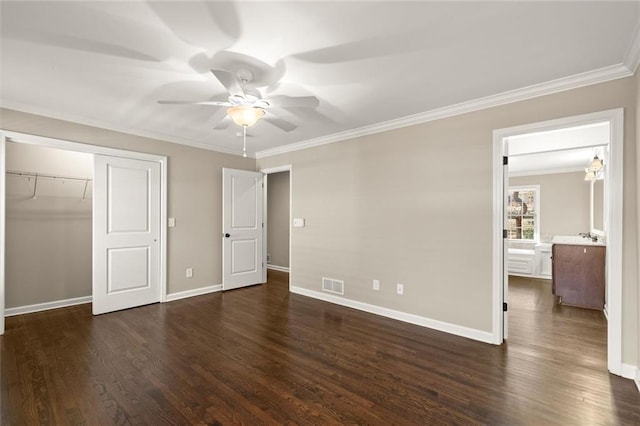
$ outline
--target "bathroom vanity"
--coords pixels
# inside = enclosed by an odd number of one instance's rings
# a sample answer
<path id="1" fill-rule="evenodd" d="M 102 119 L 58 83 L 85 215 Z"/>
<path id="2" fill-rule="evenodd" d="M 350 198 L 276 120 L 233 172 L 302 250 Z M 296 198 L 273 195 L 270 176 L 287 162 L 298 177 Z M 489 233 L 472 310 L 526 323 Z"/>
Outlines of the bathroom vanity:
<path id="1" fill-rule="evenodd" d="M 603 242 L 594 242 L 590 239 L 579 236 L 557 236 L 553 238 L 552 253 L 552 283 L 553 293 L 559 297 L 559 303 L 567 305 L 602 310 L 605 302 L 605 256 L 606 248 Z"/>

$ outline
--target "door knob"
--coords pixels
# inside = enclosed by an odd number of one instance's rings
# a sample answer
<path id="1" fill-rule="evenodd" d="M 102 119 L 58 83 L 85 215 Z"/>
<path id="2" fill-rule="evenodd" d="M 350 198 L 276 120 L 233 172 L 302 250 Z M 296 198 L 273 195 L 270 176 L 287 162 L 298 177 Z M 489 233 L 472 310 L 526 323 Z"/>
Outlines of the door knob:
<path id="1" fill-rule="evenodd" d="M 230 234 L 229 233 L 225 233 L 224 236 L 225 238 L 229 238 L 230 236 Z"/>

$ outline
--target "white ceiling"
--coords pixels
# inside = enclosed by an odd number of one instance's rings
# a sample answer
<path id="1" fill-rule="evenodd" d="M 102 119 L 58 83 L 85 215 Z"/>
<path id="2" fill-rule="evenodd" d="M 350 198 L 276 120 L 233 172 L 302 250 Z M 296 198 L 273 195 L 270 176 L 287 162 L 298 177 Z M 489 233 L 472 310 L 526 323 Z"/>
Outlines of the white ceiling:
<path id="1" fill-rule="evenodd" d="M 610 127 L 608 122 L 603 122 L 549 131 L 520 135 L 508 138 L 509 166 L 509 176 L 519 176 L 574 172 L 584 172 L 596 155 L 607 164 L 608 145 L 610 141 Z"/>
<path id="2" fill-rule="evenodd" d="M 554 81 L 553 87 L 560 89 L 632 74 L 637 64 L 639 54 L 638 30 L 640 3 L 636 2 L 263 2 L 58 2 L 4 1 L 0 2 L 2 49 L 0 100 L 4 107 L 226 152 L 241 153 L 241 143 L 236 126 L 214 131 L 217 107 L 189 105 L 158 105 L 157 100 L 216 100 L 226 98 L 224 87 L 208 72 L 211 67 L 233 71 L 243 68 L 253 70 L 263 95 L 317 96 L 321 102 L 317 108 L 279 111 L 280 116 L 299 126 L 287 133 L 263 121 L 249 129 L 249 153 L 263 153 L 325 139 L 394 120 L 427 119 L 431 114 L 456 105 L 489 105 L 487 99 L 511 99 L 505 93 L 524 89 L 521 96 L 533 96 L 549 89 L 543 84 Z"/>

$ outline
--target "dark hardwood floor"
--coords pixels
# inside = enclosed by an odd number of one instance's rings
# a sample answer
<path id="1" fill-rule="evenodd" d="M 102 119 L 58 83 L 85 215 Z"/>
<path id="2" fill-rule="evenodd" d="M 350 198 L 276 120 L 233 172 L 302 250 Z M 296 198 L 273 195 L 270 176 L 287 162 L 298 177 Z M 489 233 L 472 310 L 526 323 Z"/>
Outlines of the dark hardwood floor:
<path id="1" fill-rule="evenodd" d="M 640 424 L 640 395 L 632 382 L 606 372 L 606 323 L 598 312 L 554 306 L 547 283 L 513 280 L 511 288 L 511 336 L 505 345 L 493 346 L 288 293 L 285 274 L 272 272 L 268 284 L 92 317 L 89 305 L 8 318 L 6 334 L 1 338 L 1 420 L 3 425 L 218 424 L 503 424 L 507 425 Z"/>

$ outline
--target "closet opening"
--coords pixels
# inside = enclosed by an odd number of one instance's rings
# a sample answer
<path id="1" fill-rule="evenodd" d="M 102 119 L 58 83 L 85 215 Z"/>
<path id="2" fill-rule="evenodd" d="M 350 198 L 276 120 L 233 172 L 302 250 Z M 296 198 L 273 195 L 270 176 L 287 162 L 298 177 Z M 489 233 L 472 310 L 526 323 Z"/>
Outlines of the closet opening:
<path id="1" fill-rule="evenodd" d="M 6 266 L 5 275 L 5 315 L 9 316 L 92 302 L 92 245 L 93 155 L 54 148 L 6 141 L 5 171 L 6 234 L 5 251 Z"/>
<path id="2" fill-rule="evenodd" d="M 0 257 L 0 335 L 5 333 L 4 317 L 91 302 L 91 313 L 96 315 L 167 300 L 167 249 L 166 245 L 167 197 L 167 156 L 124 150 L 2 130 L 0 135 L 0 245 L 5 255 Z"/>

